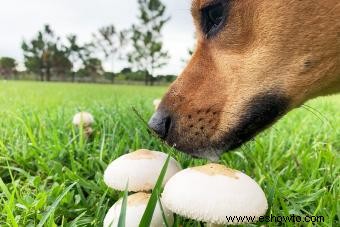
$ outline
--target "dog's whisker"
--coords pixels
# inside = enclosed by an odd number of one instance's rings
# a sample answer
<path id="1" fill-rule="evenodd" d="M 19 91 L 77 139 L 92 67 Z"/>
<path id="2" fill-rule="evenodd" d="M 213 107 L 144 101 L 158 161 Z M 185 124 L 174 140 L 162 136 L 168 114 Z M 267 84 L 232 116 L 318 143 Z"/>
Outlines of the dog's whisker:
<path id="1" fill-rule="evenodd" d="M 331 121 L 323 114 L 321 112 L 314 108 L 308 105 L 305 104 L 301 106 L 306 110 L 310 112 L 315 116 L 321 121 L 326 123 L 333 129 L 335 129 L 334 125 L 332 125 Z"/>
<path id="2" fill-rule="evenodd" d="M 309 106 L 305 105 L 300 106 L 314 115 L 316 117 L 322 122 L 324 122 L 324 119 L 321 119 L 319 115 L 318 117 L 318 114 L 313 111 L 315 110 L 310 109 Z"/>

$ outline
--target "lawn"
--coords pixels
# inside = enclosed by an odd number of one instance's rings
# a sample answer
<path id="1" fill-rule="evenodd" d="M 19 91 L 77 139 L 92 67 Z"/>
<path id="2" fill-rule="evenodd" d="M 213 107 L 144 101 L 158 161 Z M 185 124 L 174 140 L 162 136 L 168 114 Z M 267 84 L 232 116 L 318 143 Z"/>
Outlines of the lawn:
<path id="1" fill-rule="evenodd" d="M 109 162 L 121 155 L 140 148 L 147 148 L 171 153 L 185 167 L 206 163 L 206 160 L 196 160 L 176 152 L 150 136 L 143 123 L 132 110 L 134 106 L 141 114 L 144 119 L 148 119 L 153 111 L 152 100 L 162 95 L 166 91 L 166 87 L 118 86 L 106 85 L 65 84 L 22 82 L 8 82 L 0 81 L 0 226 L 67 226 L 101 226 L 106 210 L 123 194 L 107 188 L 103 181 L 103 172 Z M 260 135 L 253 141 L 233 152 L 224 154 L 220 162 L 228 166 L 242 171 L 255 179 L 262 187 L 267 195 L 270 207 L 268 213 L 276 216 L 293 214 L 302 216 L 307 215 L 324 216 L 324 223 L 304 223 L 300 225 L 339 226 L 340 160 L 340 95 L 314 100 L 302 107 L 291 112 L 277 124 Z M 71 123 L 72 117 L 78 110 L 87 110 L 95 116 L 96 122 L 94 126 L 95 132 L 93 140 L 87 141 L 78 136 Z M 194 226 L 200 224 L 178 217 L 175 225 Z M 295 226 L 295 223 L 283 223 L 280 225 Z M 268 223 L 267 226 L 276 226 L 281 223 Z"/>

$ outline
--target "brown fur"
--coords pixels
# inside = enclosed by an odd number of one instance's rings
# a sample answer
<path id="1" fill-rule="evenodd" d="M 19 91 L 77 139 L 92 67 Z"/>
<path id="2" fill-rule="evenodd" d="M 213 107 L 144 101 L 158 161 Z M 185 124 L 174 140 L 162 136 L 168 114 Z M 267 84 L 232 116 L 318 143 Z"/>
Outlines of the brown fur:
<path id="1" fill-rule="evenodd" d="M 164 109 L 172 115 L 173 123 L 167 141 L 182 150 L 190 150 L 191 154 L 199 156 L 214 156 L 219 154 L 212 144 L 222 144 L 223 135 L 231 131 L 243 119 L 240 119 L 253 97 L 263 92 L 277 92 L 289 99 L 289 105 L 287 111 L 299 106 L 309 99 L 322 95 L 328 95 L 340 91 L 340 4 L 339 0 L 243 0 L 231 0 L 230 15 L 225 27 L 217 36 L 207 39 L 201 31 L 200 26 L 200 9 L 213 1 L 203 0 L 193 0 L 192 13 L 195 22 L 198 39 L 196 49 L 189 63 L 182 73 L 172 85 L 162 101 L 160 109 Z"/>

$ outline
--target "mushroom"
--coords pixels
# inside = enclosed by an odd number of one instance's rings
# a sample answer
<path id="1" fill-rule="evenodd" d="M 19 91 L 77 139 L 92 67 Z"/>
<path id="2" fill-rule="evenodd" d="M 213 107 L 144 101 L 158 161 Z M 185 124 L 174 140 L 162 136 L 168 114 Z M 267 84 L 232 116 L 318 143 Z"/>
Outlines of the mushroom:
<path id="1" fill-rule="evenodd" d="M 171 178 L 165 186 L 162 196 L 162 201 L 165 207 L 173 212 L 185 217 L 200 221 L 208 222 L 209 226 L 222 226 L 228 224 L 234 224 L 249 223 L 249 220 L 240 220 L 239 223 L 237 219 L 231 220 L 226 217 L 246 216 L 253 217 L 257 221 L 260 216 L 265 214 L 268 207 L 267 200 L 263 191 L 259 185 L 250 177 L 239 171 L 230 169 L 222 165 L 214 164 L 209 164 L 202 166 L 186 169 L 181 171 Z"/>
<path id="2" fill-rule="evenodd" d="M 117 190 L 124 191 L 128 181 L 128 191 L 136 192 L 141 191 L 148 191 L 153 189 L 155 185 L 160 173 L 163 166 L 167 158 L 167 154 L 160 152 L 142 149 L 122 156 L 112 162 L 107 168 L 104 173 L 104 182 L 110 187 Z M 174 175 L 182 169 L 179 164 L 174 158 L 170 158 L 169 164 L 164 178 L 163 185 Z"/>
<path id="3" fill-rule="evenodd" d="M 161 99 L 155 99 L 153 102 L 153 104 L 155 108 L 155 110 L 157 110 L 161 102 Z"/>
<path id="4" fill-rule="evenodd" d="M 86 112 L 80 112 L 74 115 L 72 123 L 77 127 L 82 127 L 86 136 L 86 137 L 90 137 L 93 132 L 93 130 L 91 127 L 91 126 L 94 122 L 94 118 L 93 117 L 90 113 Z"/>
<path id="5" fill-rule="evenodd" d="M 140 192 L 135 194 L 130 195 L 127 199 L 126 220 L 125 227 L 134 227 L 139 226 L 139 224 L 143 215 L 150 197 L 150 194 Z M 105 217 L 104 222 L 104 227 L 108 227 L 110 226 L 114 227 L 118 226 L 118 224 L 122 203 L 122 199 L 120 199 L 111 207 Z M 153 227 L 157 227 L 166 226 L 163 218 L 162 211 L 159 204 L 158 202 L 155 209 L 150 226 Z M 168 225 L 172 227 L 174 220 L 172 212 L 167 209 L 163 206 L 164 216 Z"/>
<path id="6" fill-rule="evenodd" d="M 73 124 L 78 127 L 82 126 L 85 127 L 91 126 L 94 122 L 94 118 L 93 117 L 90 113 L 86 112 L 80 112 L 76 114 L 75 114 L 73 118 Z"/>

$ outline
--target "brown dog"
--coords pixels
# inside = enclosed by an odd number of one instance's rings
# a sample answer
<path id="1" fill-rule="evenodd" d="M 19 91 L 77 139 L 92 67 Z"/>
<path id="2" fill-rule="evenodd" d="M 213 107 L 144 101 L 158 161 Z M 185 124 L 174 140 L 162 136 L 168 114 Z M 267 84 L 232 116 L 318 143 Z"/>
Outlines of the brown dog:
<path id="1" fill-rule="evenodd" d="M 291 109 L 298 107 L 306 101 L 317 96 L 327 95 L 340 91 L 340 0 L 197 0 L 193 0 L 192 13 L 196 26 L 198 41 L 194 55 L 185 70 L 172 85 L 162 101 L 158 110 L 149 122 L 150 127 L 171 145 L 194 156 L 216 159 L 221 153 L 238 147 L 272 124 Z"/>

